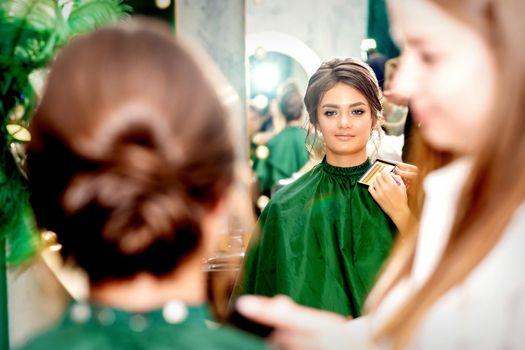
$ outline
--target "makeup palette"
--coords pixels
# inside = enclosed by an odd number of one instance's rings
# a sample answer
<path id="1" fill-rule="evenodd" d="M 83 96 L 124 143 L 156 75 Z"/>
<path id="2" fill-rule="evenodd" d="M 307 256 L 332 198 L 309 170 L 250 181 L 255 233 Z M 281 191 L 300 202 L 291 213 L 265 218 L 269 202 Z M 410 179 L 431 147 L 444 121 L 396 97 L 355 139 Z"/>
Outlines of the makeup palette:
<path id="1" fill-rule="evenodd" d="M 392 162 L 384 160 L 377 159 L 365 173 L 358 181 L 358 183 L 368 186 L 372 184 L 377 176 L 383 172 L 393 172 L 396 166 L 396 164 Z"/>

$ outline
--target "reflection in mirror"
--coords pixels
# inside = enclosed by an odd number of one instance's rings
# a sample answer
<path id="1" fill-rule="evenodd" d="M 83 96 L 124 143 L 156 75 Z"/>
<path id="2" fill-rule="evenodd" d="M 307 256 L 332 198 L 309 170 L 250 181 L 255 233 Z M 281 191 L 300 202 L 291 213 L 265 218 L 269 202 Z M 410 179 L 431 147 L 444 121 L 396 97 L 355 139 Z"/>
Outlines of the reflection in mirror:
<path id="1" fill-rule="evenodd" d="M 277 52 L 268 52 L 263 47 L 259 47 L 254 55 L 249 56 L 250 78 L 250 98 L 253 98 L 260 94 L 264 94 L 270 99 L 276 96 L 277 87 L 283 82 L 290 79 L 295 81 L 302 90 L 307 83 L 308 77 L 304 68 L 295 60 L 290 56 Z"/>
<path id="2" fill-rule="evenodd" d="M 308 78 L 307 74 L 303 67 L 295 60 L 291 56 L 276 52 L 269 52 L 260 46 L 254 55 L 249 56 L 249 64 L 250 100 L 254 105 L 261 115 L 261 131 L 272 131 L 276 133 L 284 128 L 285 121 L 275 104 L 279 88 L 286 82 L 294 82 L 298 88 L 302 97 L 304 94 L 304 88 L 307 84 Z M 271 115 L 271 119 L 267 117 L 268 112 Z M 249 130 L 252 132 L 256 130 Z"/>
<path id="3" fill-rule="evenodd" d="M 321 61 L 312 49 L 295 37 L 280 32 L 262 32 L 248 35 L 247 48 L 249 67 L 248 71 L 249 107 L 247 124 L 250 141 L 250 155 L 254 178 L 254 208 L 258 214 L 268 202 L 275 184 L 282 179 L 288 179 L 308 161 L 309 157 L 304 145 L 306 134 L 303 128 L 305 121 L 303 98 L 309 77 L 318 67 Z"/>

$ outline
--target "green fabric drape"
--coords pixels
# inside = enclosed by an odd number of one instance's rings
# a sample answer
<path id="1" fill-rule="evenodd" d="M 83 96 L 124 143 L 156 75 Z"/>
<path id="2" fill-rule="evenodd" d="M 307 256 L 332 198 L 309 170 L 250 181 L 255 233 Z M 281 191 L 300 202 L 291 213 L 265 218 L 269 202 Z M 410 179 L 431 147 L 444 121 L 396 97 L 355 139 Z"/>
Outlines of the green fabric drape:
<path id="1" fill-rule="evenodd" d="M 385 55 L 390 58 L 397 57 L 400 53 L 399 49 L 392 39 L 390 32 L 390 28 L 389 17 L 385 2 L 384 0 L 369 0 L 368 5 L 368 10 L 367 33 L 368 38 L 374 38 L 377 44 L 377 51 Z"/>
<path id="2" fill-rule="evenodd" d="M 277 191 L 259 218 L 260 236 L 248 251 L 245 263 L 243 281 L 238 288 L 243 293 L 271 296 L 284 293 L 300 304 L 356 317 L 360 315 L 364 301 L 374 281 L 379 270 L 390 251 L 394 239 L 395 227 L 390 219 L 380 208 L 368 192 L 367 188 L 356 182 L 370 166 L 368 159 L 364 164 L 349 168 L 338 168 L 323 162 L 291 184 Z"/>
<path id="3" fill-rule="evenodd" d="M 310 157 L 305 145 L 306 131 L 301 127 L 287 127 L 270 139 L 266 145 L 269 151 L 269 156 L 265 159 L 258 159 L 254 168 L 256 175 L 259 180 L 262 193 L 269 194 L 273 185 L 279 180 L 290 177 L 304 166 Z"/>
<path id="4" fill-rule="evenodd" d="M 161 309 L 146 313 L 137 314 L 117 309 L 107 308 L 95 305 L 72 303 L 66 311 L 62 320 L 58 325 L 32 340 L 21 349 L 26 350 L 72 350 L 167 349 L 225 349 L 252 350 L 267 349 L 266 345 L 258 338 L 227 326 L 209 325 L 206 321 L 213 320 L 206 305 L 187 307 L 187 315 L 181 319 L 167 319 L 165 315 L 170 316 L 181 315 L 165 312 Z"/>

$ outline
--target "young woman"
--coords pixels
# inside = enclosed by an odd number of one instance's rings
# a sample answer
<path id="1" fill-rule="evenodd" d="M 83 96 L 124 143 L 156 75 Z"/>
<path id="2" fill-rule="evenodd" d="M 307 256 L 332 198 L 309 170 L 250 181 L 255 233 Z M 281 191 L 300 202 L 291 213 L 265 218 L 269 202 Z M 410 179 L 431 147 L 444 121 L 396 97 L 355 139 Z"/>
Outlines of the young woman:
<path id="1" fill-rule="evenodd" d="M 228 127 L 228 115 L 212 83 L 188 49 L 173 39 L 170 29 L 159 23 L 129 23 L 120 27 L 109 27 L 76 39 L 59 54 L 52 66 L 43 97 L 32 123 L 32 138 L 28 151 L 28 173 L 32 194 L 32 203 L 39 226 L 56 232 L 64 257 L 86 271 L 90 280 L 90 300 L 71 303 L 60 323 L 28 343 L 23 349 L 242 349 L 263 347 L 256 339 L 231 329 L 211 327 L 205 322 L 211 319 L 206 300 L 206 278 L 202 271 L 202 258 L 214 246 L 217 223 L 224 214 L 227 193 L 233 180 L 234 150 Z"/>
<path id="2" fill-rule="evenodd" d="M 366 186 L 358 184 L 358 180 L 370 167 L 366 147 L 373 130 L 378 127 L 382 109 L 377 81 L 371 69 L 363 63 L 354 59 L 336 59 L 323 64 L 311 78 L 304 98 L 311 125 L 323 136 L 326 158 L 316 167 L 276 193 L 260 216 L 260 238 L 248 253 L 245 261 L 243 292 L 271 296 L 279 294 L 288 295 L 298 303 L 355 317 L 361 314 L 363 303 L 385 259 L 389 255 L 395 232 L 395 227 L 391 220 L 374 200 Z"/>
<path id="3" fill-rule="evenodd" d="M 421 134 L 424 139 L 423 148 L 415 146 L 425 161 L 421 164 L 430 170 L 429 160 L 439 160 L 450 154 L 454 161 L 426 176 L 424 187 L 426 197 L 418 236 L 398 249 L 368 301 L 369 316 L 346 323 L 334 315 L 321 314 L 298 306 L 286 300 L 245 299 L 239 308 L 247 314 L 278 327 L 274 340 L 283 347 L 293 349 L 345 348 L 350 349 L 385 348 L 406 349 L 523 349 L 525 336 L 521 326 L 525 320 L 525 256 L 522 249 L 525 244 L 525 139 L 522 134 L 525 129 L 524 107 L 525 85 L 524 47 L 516 44 L 525 33 L 525 24 L 521 19 L 525 9 L 525 2 L 520 0 L 454 1 L 406 0 L 390 2 L 394 31 L 404 47 L 397 87 L 411 96 L 411 106 L 416 121 L 421 123 Z"/>

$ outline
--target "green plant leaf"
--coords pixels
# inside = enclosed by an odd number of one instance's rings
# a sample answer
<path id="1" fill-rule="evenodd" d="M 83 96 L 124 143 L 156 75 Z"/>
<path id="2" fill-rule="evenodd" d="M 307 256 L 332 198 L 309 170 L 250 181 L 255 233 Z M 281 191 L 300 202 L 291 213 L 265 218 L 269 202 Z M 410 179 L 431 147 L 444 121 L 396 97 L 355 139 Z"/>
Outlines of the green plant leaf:
<path id="1" fill-rule="evenodd" d="M 118 0 L 77 0 L 67 20 L 67 23 L 71 34 L 74 35 L 86 33 L 91 31 L 103 25 L 115 23 L 123 17 L 130 11 L 130 7 L 122 4 L 122 1 Z"/>
<path id="2" fill-rule="evenodd" d="M 53 46 L 57 22 L 62 16 L 56 0 L 11 0 L 0 3 L 0 36 L 2 39 L 0 42 L 0 61 L 10 60 L 29 67 L 40 66 L 50 59 L 54 53 Z"/>
<path id="3" fill-rule="evenodd" d="M 9 150 L 11 141 L 5 127 L 10 111 L 18 104 L 23 104 L 27 110 L 20 122 L 27 126 L 37 102 L 35 93 L 28 76 L 36 69 L 42 68 L 52 60 L 58 50 L 70 40 L 74 35 L 89 32 L 103 25 L 116 22 L 129 12 L 130 8 L 124 5 L 118 0 L 75 0 L 72 4 L 72 9 L 67 20 L 63 16 L 62 9 L 57 0 L 0 0 L 0 90 L 2 97 L 0 101 L 0 206 L 2 213 L 0 217 L 0 238 L 6 238 L 9 243 L 9 260 L 12 264 L 21 262 L 37 248 L 38 238 L 29 206 L 29 195 L 25 180 L 18 168 Z"/>

